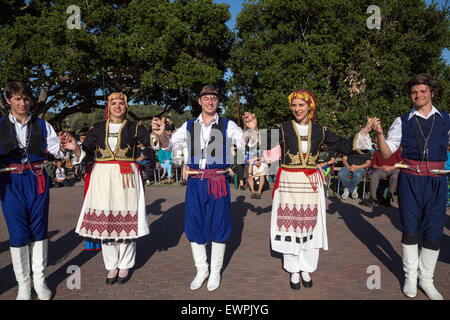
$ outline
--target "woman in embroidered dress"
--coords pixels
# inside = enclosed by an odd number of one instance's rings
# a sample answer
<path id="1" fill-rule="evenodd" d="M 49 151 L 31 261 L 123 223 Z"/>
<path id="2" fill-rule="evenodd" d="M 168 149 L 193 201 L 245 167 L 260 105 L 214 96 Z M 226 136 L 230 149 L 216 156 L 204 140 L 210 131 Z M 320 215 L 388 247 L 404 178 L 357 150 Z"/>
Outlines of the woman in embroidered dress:
<path id="1" fill-rule="evenodd" d="M 109 271 L 106 280 L 106 284 L 125 283 L 129 278 L 129 270 L 135 265 L 136 248 L 135 239 L 148 234 L 149 230 L 145 207 L 144 188 L 139 168 L 135 161 L 135 150 L 139 141 L 146 146 L 151 146 L 150 133 L 139 123 L 125 119 L 128 108 L 126 95 L 119 93 L 112 93 L 108 98 L 105 116 L 106 120 L 96 124 L 88 131 L 85 139 L 80 148 L 74 141 L 64 147 L 75 152 L 75 163 L 81 162 L 86 153 L 93 154 L 95 161 L 86 177 L 85 198 L 75 232 L 88 240 L 102 243 L 102 252 L 106 269 Z"/>
<path id="2" fill-rule="evenodd" d="M 294 119 L 280 124 L 271 129 L 268 135 L 278 134 L 281 151 L 281 160 L 273 192 L 273 200 L 271 222 L 271 243 L 272 249 L 283 254 L 283 268 L 291 274 L 290 284 L 292 289 L 300 290 L 300 276 L 304 286 L 308 288 L 312 286 L 312 281 L 309 273 L 314 272 L 317 267 L 320 248 L 328 250 L 326 226 L 326 207 L 323 176 L 317 166 L 317 161 L 321 145 L 327 145 L 330 150 L 340 153 L 347 154 L 353 151 L 370 150 L 371 144 L 369 133 L 372 120 L 367 121 L 366 127 L 353 138 L 345 139 L 337 135 L 321 125 L 314 123 L 317 101 L 315 96 L 307 90 L 299 90 L 292 93 L 289 97 L 289 104 Z M 267 141 L 271 141 L 270 136 Z"/>

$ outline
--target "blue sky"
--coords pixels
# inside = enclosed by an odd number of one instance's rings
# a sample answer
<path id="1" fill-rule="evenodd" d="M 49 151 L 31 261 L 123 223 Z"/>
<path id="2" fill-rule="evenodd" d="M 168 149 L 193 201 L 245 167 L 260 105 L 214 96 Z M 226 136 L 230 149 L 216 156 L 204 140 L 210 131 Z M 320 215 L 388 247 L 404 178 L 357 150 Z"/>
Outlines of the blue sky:
<path id="1" fill-rule="evenodd" d="M 235 21 L 237 14 L 241 11 L 242 7 L 243 0 L 214 0 L 214 2 L 219 3 L 225 3 L 230 5 L 229 12 L 230 10 L 231 15 L 231 19 L 227 24 L 230 29 L 233 29 L 235 25 Z M 444 49 L 443 54 L 444 59 L 446 60 L 448 65 L 450 65 L 450 52 L 448 49 Z M 436 2 L 442 6 L 444 6 L 446 1 L 447 0 L 437 0 L 433 1 Z M 426 0 L 427 5 L 428 4 L 432 3 L 432 0 Z"/>

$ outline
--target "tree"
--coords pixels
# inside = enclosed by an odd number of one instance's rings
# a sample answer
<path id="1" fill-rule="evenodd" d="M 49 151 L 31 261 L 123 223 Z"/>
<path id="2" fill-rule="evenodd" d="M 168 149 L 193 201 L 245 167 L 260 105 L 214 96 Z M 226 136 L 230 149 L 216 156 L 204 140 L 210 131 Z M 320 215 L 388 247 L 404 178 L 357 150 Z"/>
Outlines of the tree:
<path id="1" fill-rule="evenodd" d="M 421 72 L 429 72 L 437 78 L 441 86 L 441 91 L 434 101 L 436 105 L 448 111 L 450 99 L 449 92 L 449 68 L 441 57 L 442 50 L 448 46 L 450 34 L 447 8 L 440 8 L 435 4 L 428 7 L 423 0 L 404 1 L 318 0 L 291 1 L 287 0 L 262 0 L 258 1 L 247 1 L 236 19 L 236 38 L 228 65 L 234 74 L 230 85 L 242 94 L 246 101 L 245 109 L 255 112 L 262 126 L 268 126 L 291 118 L 287 96 L 296 89 L 308 89 L 318 97 L 317 120 L 322 124 L 345 136 L 354 134 L 365 122 L 368 115 L 380 117 L 385 127 L 390 125 L 395 117 L 410 110 L 405 84 L 411 76 Z M 370 29 L 366 26 L 371 13 L 366 13 L 368 7 L 374 4 L 381 8 L 381 29 Z M 232 108 L 226 111 L 232 117 Z"/>
<path id="2" fill-rule="evenodd" d="M 78 112 L 88 113 L 97 108 L 104 108 L 104 96 L 113 91 L 124 92 L 134 103 L 157 104 L 163 106 L 161 114 L 173 110 L 181 113 L 199 87 L 206 83 L 216 83 L 221 91 L 225 91 L 224 72 L 232 42 L 232 35 L 225 24 L 230 18 L 227 5 L 214 3 L 210 0 L 130 0 L 126 1 L 104 0 L 74 0 L 46 1 L 42 0 L 22 1 L 0 0 L 0 7 L 9 7 L 8 15 L 0 19 L 0 79 L 3 83 L 13 80 L 30 81 L 37 98 L 32 112 L 37 115 L 45 115 L 49 110 L 54 112 L 54 117 L 49 121 L 54 124 L 60 122 L 69 115 Z M 72 5 L 79 6 L 81 17 L 80 28 L 68 28 L 76 22 L 76 11 L 66 11 Z M 2 96 L 0 109 L 5 114 L 6 106 Z M 193 113 L 198 112 L 198 106 L 193 105 Z M 131 117 L 138 118 L 134 113 L 130 112 Z"/>

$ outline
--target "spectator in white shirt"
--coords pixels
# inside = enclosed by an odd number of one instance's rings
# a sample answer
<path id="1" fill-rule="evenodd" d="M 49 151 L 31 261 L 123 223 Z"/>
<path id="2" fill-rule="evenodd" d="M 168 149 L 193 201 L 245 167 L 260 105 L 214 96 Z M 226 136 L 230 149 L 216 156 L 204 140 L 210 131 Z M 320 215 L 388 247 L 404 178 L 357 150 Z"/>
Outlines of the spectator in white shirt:
<path id="1" fill-rule="evenodd" d="M 250 160 L 248 182 L 250 187 L 251 193 L 251 198 L 261 199 L 262 190 L 265 182 L 265 176 L 267 175 L 267 171 L 268 167 L 266 163 L 261 162 L 260 156 Z M 258 190 L 259 191 L 255 192 L 255 183 L 259 184 L 258 185 Z"/>
<path id="2" fill-rule="evenodd" d="M 65 184 L 66 179 L 67 181 L 67 176 L 64 168 L 62 165 L 62 161 L 61 159 L 57 159 L 55 164 L 56 166 L 56 168 L 54 174 L 54 187 L 56 188 L 63 187 Z"/>

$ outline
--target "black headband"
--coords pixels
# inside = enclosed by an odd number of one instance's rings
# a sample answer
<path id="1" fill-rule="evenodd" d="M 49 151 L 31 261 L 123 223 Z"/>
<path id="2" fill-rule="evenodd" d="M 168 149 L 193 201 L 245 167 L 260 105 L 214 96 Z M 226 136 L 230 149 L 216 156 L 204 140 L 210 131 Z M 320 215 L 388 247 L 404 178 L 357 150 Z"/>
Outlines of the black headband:
<path id="1" fill-rule="evenodd" d="M 200 93 L 200 97 L 199 95 L 200 99 L 202 96 L 209 95 L 214 95 L 218 97 L 219 97 L 219 94 L 215 91 L 207 91 Z"/>

